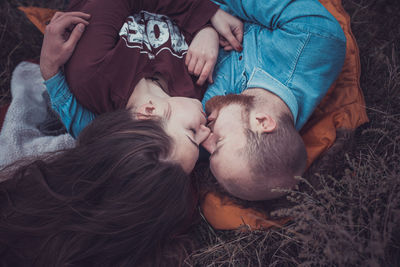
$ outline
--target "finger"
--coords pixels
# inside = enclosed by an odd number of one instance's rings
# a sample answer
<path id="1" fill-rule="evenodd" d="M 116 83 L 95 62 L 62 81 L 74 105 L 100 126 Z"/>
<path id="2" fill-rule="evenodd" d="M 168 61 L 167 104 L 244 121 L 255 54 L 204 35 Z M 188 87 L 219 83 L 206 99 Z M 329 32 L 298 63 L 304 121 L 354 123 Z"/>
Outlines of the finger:
<path id="1" fill-rule="evenodd" d="M 243 39 L 243 23 L 241 23 L 241 24 L 237 26 L 237 27 L 233 29 L 233 33 L 238 41 L 241 43 L 242 43 Z"/>
<path id="2" fill-rule="evenodd" d="M 65 47 L 72 50 L 73 51 L 77 43 L 81 37 L 85 29 L 85 25 L 80 23 L 81 24 L 76 25 L 65 44 Z"/>
<path id="3" fill-rule="evenodd" d="M 220 45 L 220 46 L 224 47 L 229 45 L 229 43 L 225 40 L 221 40 L 219 41 Z"/>
<path id="4" fill-rule="evenodd" d="M 227 42 L 225 38 L 223 36 L 219 35 L 219 41 L 221 42 L 222 41 L 223 42 Z"/>
<path id="5" fill-rule="evenodd" d="M 56 21 L 54 20 L 58 20 L 56 19 L 60 17 L 65 13 L 63 12 L 56 12 L 53 16 L 50 21 L 50 23 Z"/>
<path id="6" fill-rule="evenodd" d="M 224 35 L 225 38 L 233 48 L 237 51 L 241 51 L 242 47 L 238 40 L 235 37 L 230 30 L 228 33 Z"/>
<path id="7" fill-rule="evenodd" d="M 190 61 L 188 66 L 188 70 L 190 74 L 193 74 L 195 67 L 197 63 L 197 57 L 192 56 L 192 57 Z"/>
<path id="8" fill-rule="evenodd" d="M 202 72 L 204 66 L 206 62 L 202 59 L 199 59 L 197 62 L 195 67 L 193 73 L 195 76 L 199 76 Z"/>
<path id="9" fill-rule="evenodd" d="M 230 45 L 228 45 L 224 47 L 224 50 L 227 51 L 232 51 L 233 49 L 234 48 Z"/>
<path id="10" fill-rule="evenodd" d="M 211 68 L 212 64 L 208 62 L 207 62 L 202 69 L 202 71 L 197 82 L 198 85 L 203 85 L 209 75 Z"/>
<path id="11" fill-rule="evenodd" d="M 211 73 L 210 73 L 207 79 L 210 84 L 214 83 L 213 82 L 213 77 L 212 79 L 213 74 Z"/>
<path id="12" fill-rule="evenodd" d="M 188 52 L 186 55 L 185 62 L 185 64 L 187 67 L 192 57 L 192 53 Z"/>
<path id="13" fill-rule="evenodd" d="M 222 47 L 224 47 L 230 45 L 228 41 L 222 36 L 220 34 L 219 38 L 219 42 Z"/>
<path id="14" fill-rule="evenodd" d="M 91 15 L 87 13 L 81 12 L 75 11 L 77 12 L 60 12 L 58 13 L 63 13 L 57 18 L 64 17 L 69 17 L 67 16 L 74 17 L 79 17 L 86 20 L 90 19 Z"/>
<path id="15" fill-rule="evenodd" d="M 213 80 L 213 69 L 214 69 L 213 67 L 209 74 L 208 79 L 208 81 L 211 85 L 214 81 Z"/>
<path id="16" fill-rule="evenodd" d="M 90 23 L 88 21 L 79 17 L 76 17 L 68 16 L 59 21 L 57 26 L 58 28 L 63 30 L 64 31 L 70 27 L 71 25 L 75 25 L 81 23 L 86 26 Z"/>

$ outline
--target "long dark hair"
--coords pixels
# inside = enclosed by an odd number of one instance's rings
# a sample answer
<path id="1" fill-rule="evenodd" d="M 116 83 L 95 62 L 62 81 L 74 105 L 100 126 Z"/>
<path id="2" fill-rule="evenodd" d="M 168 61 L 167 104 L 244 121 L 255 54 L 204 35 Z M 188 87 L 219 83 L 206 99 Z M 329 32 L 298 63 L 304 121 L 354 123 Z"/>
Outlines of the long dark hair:
<path id="1" fill-rule="evenodd" d="M 152 265 L 169 265 L 167 258 L 174 262 L 174 257 L 162 257 L 189 224 L 195 208 L 192 189 L 189 177 L 178 164 L 167 161 L 172 142 L 163 129 L 161 121 L 153 120 L 135 121 L 129 109 L 100 116 L 83 131 L 75 148 L 54 154 L 43 159 L 38 159 L 13 171 L 2 170 L 0 177 L 8 179 L 0 184 L 0 262 L 0 266 L 123 266 Z"/>

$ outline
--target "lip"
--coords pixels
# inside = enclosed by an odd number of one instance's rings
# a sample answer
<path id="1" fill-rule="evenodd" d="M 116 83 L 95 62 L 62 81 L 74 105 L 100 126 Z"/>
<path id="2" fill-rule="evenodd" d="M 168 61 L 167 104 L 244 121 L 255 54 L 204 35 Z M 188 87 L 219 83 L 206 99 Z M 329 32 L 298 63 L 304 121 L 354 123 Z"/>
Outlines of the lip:
<path id="1" fill-rule="evenodd" d="M 213 134 L 214 128 L 214 121 L 213 121 L 211 122 L 210 122 L 206 125 L 210 130 Z"/>

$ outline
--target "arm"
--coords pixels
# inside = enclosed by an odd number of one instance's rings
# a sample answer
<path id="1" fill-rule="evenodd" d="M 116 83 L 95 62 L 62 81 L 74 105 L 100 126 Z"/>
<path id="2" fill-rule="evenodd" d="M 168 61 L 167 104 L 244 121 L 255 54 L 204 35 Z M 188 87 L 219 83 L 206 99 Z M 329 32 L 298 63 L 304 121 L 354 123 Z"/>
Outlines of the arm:
<path id="1" fill-rule="evenodd" d="M 84 29 L 88 22 L 89 15 L 81 12 L 67 12 L 69 13 L 57 12 L 46 29 L 41 52 L 40 63 L 40 69 L 43 77 L 49 94 L 53 109 L 57 112 L 68 131 L 72 136 L 77 137 L 82 129 L 94 119 L 95 115 L 82 107 L 70 91 L 63 75 L 59 70 L 70 57 L 77 43 L 82 35 Z M 72 33 L 68 34 L 70 28 L 73 28 Z"/>
<path id="2" fill-rule="evenodd" d="M 54 76 L 43 83 L 45 84 L 51 100 L 51 104 L 52 108 L 56 111 L 67 130 L 74 138 L 77 138 L 82 130 L 90 123 L 96 118 L 95 114 L 86 109 L 80 105 L 74 96 L 70 91 L 68 85 L 62 72 L 59 72 Z"/>
<path id="3" fill-rule="evenodd" d="M 211 18 L 211 22 L 213 26 L 220 35 L 220 45 L 227 51 L 234 49 L 239 52 L 241 52 L 243 48 L 242 46 L 243 36 L 243 24 L 241 20 L 219 8 L 215 15 Z"/>
<path id="4" fill-rule="evenodd" d="M 57 11 L 46 28 L 41 51 L 40 60 L 40 70 L 43 77 L 46 80 L 55 75 L 58 71 L 60 67 L 64 65 L 66 61 L 70 58 L 72 53 L 74 50 L 77 43 L 81 37 L 86 27 L 89 23 L 88 20 L 91 15 L 80 12 L 70 12 L 66 13 Z M 68 31 L 72 28 L 72 32 Z"/>
<path id="5" fill-rule="evenodd" d="M 301 28 L 307 31 L 315 32 L 327 30 L 333 36 L 340 39 L 345 40 L 344 34 L 335 18 L 316 0 L 299 0 L 295 1 L 289 0 L 270 0 L 266 1 L 250 0 L 215 0 L 215 2 L 219 4 L 221 9 L 226 11 L 248 22 L 259 24 L 271 30 L 288 30 L 288 27 L 293 27 L 301 25 Z"/>
<path id="6" fill-rule="evenodd" d="M 153 13 L 166 15 L 175 21 L 180 29 L 192 35 L 193 35 L 205 26 L 217 11 L 219 6 L 208 0 L 142 0 L 143 6 L 139 9 L 135 8 L 134 13 L 139 13 L 142 9 Z M 137 1 L 134 1 L 136 6 Z"/>
<path id="7" fill-rule="evenodd" d="M 241 21 L 233 16 L 218 8 L 218 6 L 210 1 L 212 0 L 161 0 L 159 1 L 148 1 L 149 5 L 145 5 L 143 9 L 152 12 L 167 15 L 175 21 L 181 30 L 183 30 L 193 35 L 199 31 L 209 20 L 217 30 L 226 44 L 230 49 L 234 48 L 237 52 L 243 49 L 241 45 L 243 36 L 243 25 Z"/>
<path id="8" fill-rule="evenodd" d="M 205 26 L 211 18 L 218 10 L 218 6 L 209 0 L 120 0 L 116 1 L 102 0 L 87 1 L 82 3 L 79 0 L 71 1 L 69 12 L 77 10 L 91 14 L 91 25 L 87 30 L 68 65 L 73 65 L 74 69 L 78 68 L 86 71 L 86 77 L 89 69 L 92 74 L 92 69 L 96 67 L 104 58 L 108 52 L 114 48 L 119 38 L 119 32 L 127 17 L 140 12 L 144 10 L 153 13 L 165 15 L 171 18 L 178 26 L 180 30 L 193 35 Z M 67 69 L 67 76 L 70 86 L 75 87 L 71 82 L 68 67 Z"/>

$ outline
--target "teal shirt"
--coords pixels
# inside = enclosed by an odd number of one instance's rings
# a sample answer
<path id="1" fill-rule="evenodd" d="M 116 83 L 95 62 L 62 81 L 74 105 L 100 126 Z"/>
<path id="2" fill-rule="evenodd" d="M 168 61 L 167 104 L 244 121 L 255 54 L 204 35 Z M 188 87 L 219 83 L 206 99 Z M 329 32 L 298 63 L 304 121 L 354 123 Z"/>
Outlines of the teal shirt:
<path id="1" fill-rule="evenodd" d="M 64 75 L 59 71 L 55 76 L 44 82 L 50 97 L 51 103 L 52 108 L 57 112 L 61 120 L 65 126 L 68 132 L 76 139 L 79 134 L 91 121 L 95 119 L 95 114 L 86 109 L 81 105 L 70 91 Z"/>
<path id="2" fill-rule="evenodd" d="M 213 76 L 215 82 L 209 86 L 203 98 L 203 105 L 214 95 L 239 94 L 249 88 L 262 88 L 270 91 L 279 96 L 287 105 L 293 114 L 295 125 L 298 130 L 302 127 L 340 72 L 344 61 L 346 44 L 345 36 L 338 22 L 317 0 L 270 0 L 266 1 L 252 0 L 226 0 L 217 2 L 222 9 L 245 20 L 244 27 L 243 52 L 220 50 Z M 59 114 L 67 129 L 74 137 L 78 136 L 81 130 L 95 118 L 94 114 L 80 105 L 71 93 L 61 72 L 45 83 L 50 95 L 53 107 Z"/>

